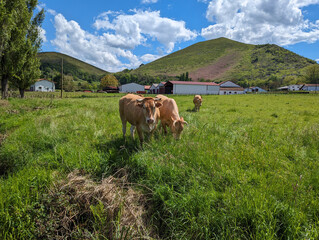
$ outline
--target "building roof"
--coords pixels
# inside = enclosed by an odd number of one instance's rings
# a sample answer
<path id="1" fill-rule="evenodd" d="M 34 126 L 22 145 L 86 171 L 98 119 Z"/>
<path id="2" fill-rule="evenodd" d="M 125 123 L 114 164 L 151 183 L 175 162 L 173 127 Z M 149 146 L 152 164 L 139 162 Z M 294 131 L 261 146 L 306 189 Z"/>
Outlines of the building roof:
<path id="1" fill-rule="evenodd" d="M 36 82 L 43 81 L 47 81 L 53 83 L 55 83 L 53 81 L 46 79 L 42 78 L 44 79 L 37 79 Z"/>
<path id="2" fill-rule="evenodd" d="M 319 87 L 319 84 L 305 84 L 302 86 L 313 87 Z"/>
<path id="3" fill-rule="evenodd" d="M 244 88 L 240 87 L 234 87 L 232 88 L 229 87 L 225 88 L 220 88 L 220 91 L 244 91 Z"/>
<path id="4" fill-rule="evenodd" d="M 149 90 L 151 86 L 149 85 L 145 85 L 144 88 L 145 90 Z"/>
<path id="5" fill-rule="evenodd" d="M 201 82 L 185 81 L 168 81 L 167 83 L 169 82 L 176 85 L 206 85 L 213 86 L 217 86 L 219 85 L 213 82 Z"/>

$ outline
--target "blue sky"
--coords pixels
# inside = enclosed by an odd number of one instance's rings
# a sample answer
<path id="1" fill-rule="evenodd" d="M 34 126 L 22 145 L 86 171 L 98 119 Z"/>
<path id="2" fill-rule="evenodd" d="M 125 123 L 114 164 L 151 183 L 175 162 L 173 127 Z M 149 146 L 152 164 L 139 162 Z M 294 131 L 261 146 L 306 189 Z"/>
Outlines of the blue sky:
<path id="1" fill-rule="evenodd" d="M 246 43 L 257 44 L 273 43 L 279 45 L 308 58 L 319 61 L 319 0 L 183 0 L 93 0 L 89 1 L 81 0 L 41 0 L 37 9 L 45 8 L 46 17 L 42 27 L 43 44 L 42 51 L 55 51 L 67 54 L 103 69 L 112 72 L 139 67 L 140 64 L 149 62 L 198 42 L 223 37 Z"/>

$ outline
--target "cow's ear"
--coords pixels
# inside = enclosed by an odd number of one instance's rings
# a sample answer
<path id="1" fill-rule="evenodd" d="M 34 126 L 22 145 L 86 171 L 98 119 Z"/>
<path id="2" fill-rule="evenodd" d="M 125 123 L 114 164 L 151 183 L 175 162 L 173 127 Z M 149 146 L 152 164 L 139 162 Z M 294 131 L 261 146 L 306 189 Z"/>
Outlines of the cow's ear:
<path id="1" fill-rule="evenodd" d="M 155 106 L 158 108 L 162 107 L 162 103 L 158 102 L 155 102 Z"/>
<path id="2" fill-rule="evenodd" d="M 143 105 L 143 99 L 137 99 L 136 102 L 137 100 L 137 104 L 139 107 L 143 107 L 144 103 Z"/>

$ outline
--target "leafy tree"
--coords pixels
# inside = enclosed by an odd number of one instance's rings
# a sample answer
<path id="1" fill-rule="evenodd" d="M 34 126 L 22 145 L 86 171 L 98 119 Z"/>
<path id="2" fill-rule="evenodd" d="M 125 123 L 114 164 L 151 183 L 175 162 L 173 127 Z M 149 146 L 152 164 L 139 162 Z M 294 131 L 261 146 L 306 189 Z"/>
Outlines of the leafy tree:
<path id="1" fill-rule="evenodd" d="M 76 90 L 76 86 L 74 82 L 73 76 L 69 75 L 64 75 L 63 78 L 63 89 L 66 91 L 71 92 Z"/>
<path id="2" fill-rule="evenodd" d="M 119 83 L 117 79 L 114 75 L 110 74 L 106 75 L 101 79 L 101 84 L 100 86 L 102 89 L 106 87 L 116 87 L 120 84 Z"/>
<path id="3" fill-rule="evenodd" d="M 319 65 L 317 64 L 316 64 L 309 66 L 306 70 L 305 75 L 305 79 L 307 83 L 315 84 L 319 84 Z"/>
<path id="4" fill-rule="evenodd" d="M 34 18 L 31 23 L 27 32 L 26 38 L 16 53 L 17 59 L 20 63 L 20 68 L 16 68 L 16 72 L 12 78 L 11 77 L 11 82 L 14 86 L 18 88 L 20 93 L 21 98 L 24 98 L 24 94 L 25 90 L 33 83 L 34 83 L 35 79 L 39 78 L 41 74 L 40 68 L 40 62 L 37 56 L 38 51 L 41 45 L 42 40 L 39 35 L 39 27 L 43 21 L 44 17 L 44 10 L 41 10 Z M 37 5 L 33 5 L 33 8 L 30 6 L 29 12 L 33 12 L 33 10 L 36 6 Z"/>
<path id="5" fill-rule="evenodd" d="M 0 3 L 0 62 L 0 66 L 1 92 L 2 98 L 8 98 L 8 75 L 5 71 L 4 64 L 7 62 L 10 49 L 15 45 L 11 43 L 16 39 L 22 37 L 19 35 L 15 35 L 13 30 L 20 31 L 17 28 L 18 22 L 21 22 L 21 18 L 23 18 L 23 11 L 21 11 L 25 5 L 25 0 L 1 0 Z"/>
<path id="6" fill-rule="evenodd" d="M 39 62 L 37 59 L 37 53 L 41 43 L 39 36 L 39 26 L 42 22 L 44 17 L 44 11 L 39 12 L 32 20 L 33 12 L 37 5 L 37 0 L 5 0 L 0 2 L 1 7 L 9 12 L 11 7 L 14 6 L 15 8 L 12 12 L 12 22 L 13 26 L 9 34 L 0 35 L 0 41 L 2 46 L 0 58 L 2 94 L 2 98 L 8 98 L 8 84 L 9 79 L 13 85 L 19 88 L 21 97 L 24 97 L 24 89 L 29 86 L 36 77 L 40 76 L 40 72 L 37 70 L 39 66 Z M 6 20 L 0 19 L 0 24 L 6 29 Z M 1 13 L 1 18 L 5 15 L 6 14 Z"/>

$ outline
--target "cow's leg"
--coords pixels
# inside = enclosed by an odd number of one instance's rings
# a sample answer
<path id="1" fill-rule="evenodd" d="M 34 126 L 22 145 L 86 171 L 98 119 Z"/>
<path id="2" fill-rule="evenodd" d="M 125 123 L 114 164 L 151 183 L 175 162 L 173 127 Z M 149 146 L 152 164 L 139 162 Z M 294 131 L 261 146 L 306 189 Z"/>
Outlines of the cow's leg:
<path id="1" fill-rule="evenodd" d="M 162 127 L 163 127 L 164 134 L 167 134 L 166 123 L 162 123 Z"/>
<path id="2" fill-rule="evenodd" d="M 137 126 L 136 128 L 139 138 L 141 146 L 143 145 L 144 139 L 142 130 L 140 126 Z"/>
<path id="3" fill-rule="evenodd" d="M 136 126 L 132 125 L 131 126 L 130 130 L 132 139 L 134 139 L 135 127 Z"/>
<path id="4" fill-rule="evenodd" d="M 122 126 L 123 138 L 125 139 L 126 132 L 126 128 L 127 122 L 126 121 L 122 121 Z"/>

